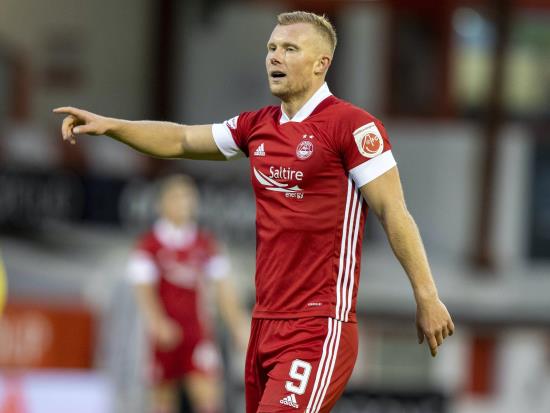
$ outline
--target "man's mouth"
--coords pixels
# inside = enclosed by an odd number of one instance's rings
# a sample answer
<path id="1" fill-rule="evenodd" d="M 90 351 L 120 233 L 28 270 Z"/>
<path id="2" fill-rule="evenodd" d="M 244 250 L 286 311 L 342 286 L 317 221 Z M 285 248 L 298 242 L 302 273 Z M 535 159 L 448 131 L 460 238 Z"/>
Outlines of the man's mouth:
<path id="1" fill-rule="evenodd" d="M 275 78 L 281 78 L 286 77 L 286 74 L 284 72 L 280 71 L 273 71 L 271 72 L 270 73 L 270 77 Z"/>

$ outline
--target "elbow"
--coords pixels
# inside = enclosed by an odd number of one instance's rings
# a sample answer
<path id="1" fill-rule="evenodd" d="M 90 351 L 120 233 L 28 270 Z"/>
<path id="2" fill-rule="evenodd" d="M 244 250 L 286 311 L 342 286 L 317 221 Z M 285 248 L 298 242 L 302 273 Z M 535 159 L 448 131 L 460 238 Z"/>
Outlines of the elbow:
<path id="1" fill-rule="evenodd" d="M 189 127 L 186 125 L 180 125 L 179 130 L 177 143 L 176 154 L 177 152 L 177 157 L 184 157 L 186 150 L 189 146 L 189 135 L 188 131 Z"/>

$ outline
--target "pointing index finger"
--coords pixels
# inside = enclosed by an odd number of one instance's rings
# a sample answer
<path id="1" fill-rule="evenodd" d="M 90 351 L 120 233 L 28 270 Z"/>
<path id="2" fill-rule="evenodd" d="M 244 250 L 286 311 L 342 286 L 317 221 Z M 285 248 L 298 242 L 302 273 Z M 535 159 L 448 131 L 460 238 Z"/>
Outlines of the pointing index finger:
<path id="1" fill-rule="evenodd" d="M 71 107 L 60 107 L 53 109 L 54 114 L 55 113 L 62 114 L 66 114 L 77 115 L 79 112 L 79 110 L 75 108 Z"/>

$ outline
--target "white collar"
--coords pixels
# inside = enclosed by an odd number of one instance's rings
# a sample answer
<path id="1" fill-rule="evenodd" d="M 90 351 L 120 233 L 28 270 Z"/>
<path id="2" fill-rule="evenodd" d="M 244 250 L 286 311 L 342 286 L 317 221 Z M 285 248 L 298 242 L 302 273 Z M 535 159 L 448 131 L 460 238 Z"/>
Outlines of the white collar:
<path id="1" fill-rule="evenodd" d="M 322 101 L 333 94 L 330 91 L 326 82 L 311 96 L 311 97 L 299 110 L 294 116 L 290 119 L 284 111 L 281 104 L 281 117 L 279 123 L 282 124 L 289 122 L 301 122 L 311 115 L 311 114 Z"/>
<path id="2" fill-rule="evenodd" d="M 175 249 L 186 247 L 194 241 L 197 235 L 197 228 L 196 224 L 189 224 L 182 226 L 177 226 L 165 219 L 160 219 L 154 224 L 153 229 L 154 233 L 157 238 L 164 246 Z"/>

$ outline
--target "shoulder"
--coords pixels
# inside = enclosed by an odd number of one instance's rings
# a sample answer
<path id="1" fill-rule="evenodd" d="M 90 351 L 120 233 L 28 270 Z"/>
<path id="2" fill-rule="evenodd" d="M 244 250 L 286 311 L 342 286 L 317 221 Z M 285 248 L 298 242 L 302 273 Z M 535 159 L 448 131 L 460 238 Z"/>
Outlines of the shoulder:
<path id="1" fill-rule="evenodd" d="M 238 120 L 244 120 L 250 122 L 255 123 L 259 121 L 274 118 L 276 118 L 280 111 L 280 107 L 272 105 L 271 106 L 267 106 L 254 111 L 249 111 L 243 112 L 238 116 Z"/>
<path id="2" fill-rule="evenodd" d="M 335 98 L 335 102 L 333 108 L 334 118 L 337 119 L 341 123 L 343 123 L 352 127 L 360 123 L 364 124 L 370 122 L 381 123 L 379 119 L 366 110 L 351 103 L 339 98 Z"/>
<path id="3" fill-rule="evenodd" d="M 329 132 L 329 139 L 335 143 L 337 148 L 345 147 L 360 138 L 366 133 L 373 132 L 385 139 L 387 139 L 383 125 L 379 119 L 364 109 L 342 99 L 333 97 L 327 108 L 327 128 Z"/>
<path id="4" fill-rule="evenodd" d="M 216 237 L 213 233 L 206 229 L 202 228 L 198 228 L 197 230 L 196 243 L 205 248 L 209 250 L 217 248 L 218 242 Z"/>
<path id="5" fill-rule="evenodd" d="M 153 252 L 157 250 L 160 246 L 160 242 L 152 229 L 151 229 L 139 236 L 135 245 L 135 249 L 144 251 Z"/>
<path id="6" fill-rule="evenodd" d="M 280 117 L 280 108 L 276 106 L 267 106 L 257 110 L 241 112 L 240 114 L 225 122 L 225 124 L 237 137 L 246 138 L 254 129 L 256 127 L 272 122 Z"/>

